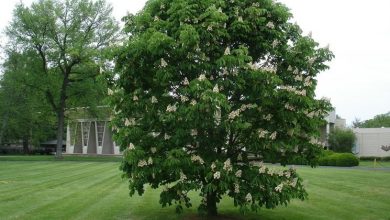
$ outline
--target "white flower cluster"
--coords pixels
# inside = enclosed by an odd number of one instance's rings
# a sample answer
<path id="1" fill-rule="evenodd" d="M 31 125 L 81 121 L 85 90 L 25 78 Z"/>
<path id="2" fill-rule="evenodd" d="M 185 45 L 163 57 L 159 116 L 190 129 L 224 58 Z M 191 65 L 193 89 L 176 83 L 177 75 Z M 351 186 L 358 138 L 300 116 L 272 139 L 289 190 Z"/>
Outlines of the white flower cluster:
<path id="1" fill-rule="evenodd" d="M 266 28 L 267 27 L 271 29 L 274 29 L 275 27 L 274 23 L 270 21 L 266 24 Z"/>
<path id="2" fill-rule="evenodd" d="M 221 108 L 218 106 L 216 106 L 216 111 L 214 113 L 214 121 L 217 126 L 220 125 L 221 121 Z"/>
<path id="3" fill-rule="evenodd" d="M 273 115 L 271 114 L 267 114 L 269 115 L 263 116 L 263 119 L 267 120 L 265 121 L 270 121 L 272 119 Z"/>
<path id="4" fill-rule="evenodd" d="M 284 175 L 287 177 L 285 178 L 290 178 L 291 176 L 291 172 L 290 171 L 286 171 Z"/>
<path id="5" fill-rule="evenodd" d="M 294 178 L 289 184 L 291 186 L 295 188 L 298 181 L 298 178 Z"/>
<path id="6" fill-rule="evenodd" d="M 200 156 L 196 155 L 192 155 L 191 157 L 191 161 L 194 162 L 198 162 L 203 165 L 204 163 L 204 161 Z"/>
<path id="7" fill-rule="evenodd" d="M 280 40 L 275 39 L 272 43 L 272 47 L 274 48 L 278 46 L 280 42 L 278 41 Z"/>
<path id="8" fill-rule="evenodd" d="M 147 165 L 152 165 L 153 163 L 153 159 L 150 157 L 149 156 L 147 163 L 149 164 Z"/>
<path id="9" fill-rule="evenodd" d="M 114 94 L 113 89 L 112 91 L 109 87 L 108 90 L 108 95 L 111 96 Z"/>
<path id="10" fill-rule="evenodd" d="M 239 161 L 242 161 L 243 160 L 242 155 L 240 152 L 237 157 L 238 162 Z"/>
<path id="11" fill-rule="evenodd" d="M 298 75 L 299 73 L 299 72 L 298 68 L 295 68 L 293 72 L 294 75 Z"/>
<path id="12" fill-rule="evenodd" d="M 134 126 L 136 124 L 135 119 L 136 118 L 128 118 L 130 119 L 126 118 L 124 123 L 126 127 L 127 126 Z"/>
<path id="13" fill-rule="evenodd" d="M 257 107 L 257 105 L 255 104 L 245 104 L 240 107 L 240 111 L 244 111 L 248 109 L 252 109 Z"/>
<path id="14" fill-rule="evenodd" d="M 159 21 L 160 20 L 158 16 L 155 16 L 154 19 L 154 21 Z"/>
<path id="15" fill-rule="evenodd" d="M 297 75 L 293 78 L 297 81 L 302 81 L 303 79 L 302 75 Z"/>
<path id="16" fill-rule="evenodd" d="M 198 133 L 197 129 L 192 129 L 191 132 L 191 136 L 197 136 L 198 134 Z"/>
<path id="17" fill-rule="evenodd" d="M 148 134 L 155 138 L 157 137 L 162 133 L 158 132 L 151 132 Z"/>
<path id="18" fill-rule="evenodd" d="M 281 192 L 282 192 L 283 187 L 283 183 L 279 184 L 279 185 L 275 187 L 275 191 L 280 193 Z"/>
<path id="19" fill-rule="evenodd" d="M 325 145 L 325 143 L 320 141 L 321 140 L 315 139 L 317 138 L 312 137 L 310 141 L 308 142 L 314 145 L 318 145 L 322 147 L 326 146 Z"/>
<path id="20" fill-rule="evenodd" d="M 240 188 L 238 183 L 235 183 L 234 186 L 234 193 L 239 193 L 240 192 Z"/>
<path id="21" fill-rule="evenodd" d="M 213 29 L 212 25 L 210 25 L 207 27 L 207 31 L 212 31 Z"/>
<path id="22" fill-rule="evenodd" d="M 190 104 L 194 106 L 195 105 L 197 104 L 197 101 L 193 99 L 192 99 L 190 103 Z"/>
<path id="23" fill-rule="evenodd" d="M 228 117 L 231 121 L 232 120 L 240 115 L 240 109 L 236 109 L 238 110 L 235 110 L 229 113 Z"/>
<path id="24" fill-rule="evenodd" d="M 265 138 L 266 136 L 269 132 L 266 130 L 260 128 L 258 131 L 259 136 L 258 134 L 259 138 Z"/>
<path id="25" fill-rule="evenodd" d="M 306 86 L 307 87 L 312 85 L 312 81 L 310 76 L 309 76 L 305 78 L 304 81 L 304 86 Z"/>
<path id="26" fill-rule="evenodd" d="M 266 72 L 269 72 L 275 74 L 277 71 L 278 70 L 274 67 L 262 67 L 261 69 Z"/>
<path id="27" fill-rule="evenodd" d="M 150 149 L 153 154 L 157 152 L 157 151 L 156 147 L 153 147 Z"/>
<path id="28" fill-rule="evenodd" d="M 211 168 L 213 171 L 216 167 L 215 163 L 213 162 L 210 167 L 211 167 Z"/>
<path id="29" fill-rule="evenodd" d="M 213 89 L 214 94 L 215 93 L 219 93 L 219 89 L 218 84 L 216 84 Z"/>
<path id="30" fill-rule="evenodd" d="M 275 172 L 272 168 L 270 169 L 268 169 L 268 174 L 271 176 L 273 176 Z"/>
<path id="31" fill-rule="evenodd" d="M 266 173 L 266 167 L 263 165 L 261 165 L 259 169 L 259 174 L 263 174 Z"/>
<path id="32" fill-rule="evenodd" d="M 224 163 L 223 169 L 227 171 L 227 172 L 231 172 L 232 171 L 232 167 L 230 158 L 228 158 Z"/>
<path id="33" fill-rule="evenodd" d="M 214 179 L 218 179 L 216 180 L 220 179 L 221 175 L 222 174 L 218 171 L 213 174 Z"/>
<path id="34" fill-rule="evenodd" d="M 297 95 L 306 96 L 306 90 L 298 90 L 295 88 L 291 86 L 280 86 L 281 91 L 282 90 L 285 90 L 289 92 L 297 94 Z"/>
<path id="35" fill-rule="evenodd" d="M 165 62 L 164 58 L 161 58 L 160 63 L 160 67 L 164 67 L 163 68 L 167 66 L 168 65 L 166 61 Z"/>
<path id="36" fill-rule="evenodd" d="M 313 57 L 309 59 L 308 62 L 309 65 L 312 66 L 316 60 L 316 57 Z"/>
<path id="37" fill-rule="evenodd" d="M 237 178 L 241 178 L 242 174 L 242 170 L 237 170 L 235 174 L 235 175 Z"/>
<path id="38" fill-rule="evenodd" d="M 167 107 L 166 111 L 169 112 L 176 112 L 177 108 L 176 105 L 170 105 L 170 103 Z"/>
<path id="39" fill-rule="evenodd" d="M 295 111 L 295 107 L 291 105 L 288 103 L 286 103 L 284 107 L 286 107 L 284 108 L 291 111 Z"/>
<path id="40" fill-rule="evenodd" d="M 182 83 L 184 84 L 182 85 L 189 85 L 189 81 L 187 77 L 185 77 Z"/>
<path id="41" fill-rule="evenodd" d="M 129 150 L 134 150 L 135 148 L 134 144 L 132 143 L 130 143 L 128 147 Z"/>
<path id="42" fill-rule="evenodd" d="M 275 140 L 277 136 L 277 132 L 275 130 L 272 134 L 271 132 L 270 138 L 271 140 Z"/>
<path id="43" fill-rule="evenodd" d="M 158 101 L 156 97 L 154 96 L 152 96 L 151 101 L 151 103 L 156 104 L 154 103 L 158 103 Z"/>
<path id="44" fill-rule="evenodd" d="M 243 22 L 243 20 L 242 16 L 239 16 L 238 18 L 238 22 Z"/>
<path id="45" fill-rule="evenodd" d="M 245 198 L 247 202 L 251 202 L 252 200 L 252 195 L 249 193 L 248 193 Z"/>
<path id="46" fill-rule="evenodd" d="M 184 182 L 187 178 L 187 177 L 181 170 L 180 172 L 180 177 L 179 181 L 182 182 Z"/>
<path id="47" fill-rule="evenodd" d="M 164 139 L 167 140 L 168 140 L 172 137 L 171 136 L 165 133 L 164 135 Z"/>
<path id="48" fill-rule="evenodd" d="M 148 163 L 144 160 L 140 160 L 138 163 L 138 167 L 143 167 L 148 165 Z"/>
<path id="49" fill-rule="evenodd" d="M 225 52 L 224 50 L 224 55 L 230 55 L 231 54 L 230 49 L 230 47 L 226 47 Z"/>
<path id="50" fill-rule="evenodd" d="M 201 74 L 198 78 L 199 81 L 203 81 L 207 79 L 205 75 L 206 74 Z"/>

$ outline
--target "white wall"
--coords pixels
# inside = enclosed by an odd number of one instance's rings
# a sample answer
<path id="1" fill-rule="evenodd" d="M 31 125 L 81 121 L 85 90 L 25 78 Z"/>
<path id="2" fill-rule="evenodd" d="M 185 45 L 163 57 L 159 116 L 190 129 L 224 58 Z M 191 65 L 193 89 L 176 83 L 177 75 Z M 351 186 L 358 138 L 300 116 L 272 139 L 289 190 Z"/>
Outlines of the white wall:
<path id="1" fill-rule="evenodd" d="M 383 145 L 390 145 L 390 128 L 355 128 L 354 132 L 357 138 L 356 143 L 356 151 L 358 154 L 358 156 L 367 156 L 386 157 L 390 157 L 390 151 L 387 152 L 381 149 L 382 144 Z"/>

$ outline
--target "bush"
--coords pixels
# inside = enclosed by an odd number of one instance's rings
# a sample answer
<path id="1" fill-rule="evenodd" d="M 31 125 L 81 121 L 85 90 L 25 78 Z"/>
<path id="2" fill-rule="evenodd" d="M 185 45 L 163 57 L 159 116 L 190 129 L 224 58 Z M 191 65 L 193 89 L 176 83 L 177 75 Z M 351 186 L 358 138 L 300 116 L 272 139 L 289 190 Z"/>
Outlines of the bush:
<path id="1" fill-rule="evenodd" d="M 350 153 L 327 153 L 326 155 L 322 156 L 319 160 L 319 165 L 324 166 L 336 166 L 345 167 L 358 166 L 359 164 L 359 159 L 352 154 Z"/>

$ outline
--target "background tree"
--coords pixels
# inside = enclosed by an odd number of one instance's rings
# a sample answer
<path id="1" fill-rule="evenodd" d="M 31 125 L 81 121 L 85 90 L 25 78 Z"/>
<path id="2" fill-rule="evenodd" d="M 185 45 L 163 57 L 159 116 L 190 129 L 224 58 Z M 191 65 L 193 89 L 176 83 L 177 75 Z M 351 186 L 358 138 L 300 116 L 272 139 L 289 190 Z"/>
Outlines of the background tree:
<path id="1" fill-rule="evenodd" d="M 330 149 L 336 152 L 342 152 L 351 153 L 356 139 L 356 137 L 354 133 L 351 129 L 339 129 L 337 128 L 332 131 L 331 131 L 329 135 L 328 140 L 330 147 Z"/>
<path id="2" fill-rule="evenodd" d="M 50 107 L 44 98 L 43 94 L 36 92 L 34 88 L 27 85 L 35 85 L 34 81 L 41 79 L 34 76 L 39 74 L 39 65 L 40 61 L 33 51 L 28 51 L 24 54 L 20 54 L 14 51 L 6 51 L 7 59 L 3 66 L 3 75 L 0 81 L 0 146 L 5 142 L 11 142 L 16 143 L 22 141 L 24 152 L 28 153 L 30 144 L 38 146 L 41 141 L 47 140 L 47 138 L 53 138 L 54 127 L 54 114 L 50 111 Z"/>
<path id="3" fill-rule="evenodd" d="M 129 35 L 129 40 L 117 58 L 117 71 L 119 75 L 113 90 L 112 102 L 116 114 L 113 121 L 117 141 L 124 152 L 124 159 L 121 168 L 129 179 L 130 195 L 144 193 L 144 184 L 149 184 L 153 188 L 163 187 L 159 202 L 164 206 L 177 203 L 177 211 L 181 211 L 183 206 L 192 206 L 187 193 L 192 190 L 197 190 L 203 199 L 198 211 L 212 215 L 217 215 L 217 204 L 225 194 L 234 199 L 234 204 L 243 210 L 257 210 L 261 207 L 272 208 L 280 204 L 286 204 L 293 198 L 305 199 L 306 195 L 301 179 L 294 169 L 276 170 L 261 163 L 251 163 L 250 159 L 255 157 L 260 160 L 279 158 L 283 166 L 292 156 L 301 155 L 307 159 L 311 165 L 315 165 L 322 147 L 317 139 L 319 127 L 330 108 L 329 102 L 324 99 L 316 100 L 314 92 L 316 84 L 315 76 L 327 67 L 324 63 L 332 58 L 332 53 L 326 48 L 319 48 L 317 43 L 309 36 L 302 36 L 300 28 L 288 21 L 292 16 L 285 6 L 270 0 L 251 0 L 233 1 L 211 0 L 200 1 L 190 0 L 149 0 L 141 12 L 127 17 L 125 28 Z"/>
<path id="4" fill-rule="evenodd" d="M 388 112 L 388 113 L 376 115 L 374 118 L 360 122 L 357 127 L 362 128 L 377 128 L 386 127 L 390 127 L 390 112 Z"/>
<path id="5" fill-rule="evenodd" d="M 102 0 L 95 1 L 85 0 L 66 0 L 62 1 L 50 0 L 41 0 L 28 7 L 22 3 L 16 6 L 13 19 L 6 31 L 7 35 L 10 40 L 10 44 L 19 51 L 34 50 L 41 61 L 41 83 L 33 85 L 36 89 L 44 93 L 46 98 L 57 118 L 57 149 L 56 156 L 61 158 L 62 152 L 62 143 L 64 132 L 65 111 L 69 97 L 76 96 L 75 101 L 82 100 L 82 96 L 94 90 L 94 83 L 97 76 L 101 73 L 101 69 L 105 62 L 104 57 L 104 50 L 112 43 L 116 40 L 118 27 L 117 23 L 111 15 L 112 7 L 108 5 Z M 89 100 L 89 104 L 93 104 L 95 100 Z M 49 82 L 59 82 L 54 84 Z"/>

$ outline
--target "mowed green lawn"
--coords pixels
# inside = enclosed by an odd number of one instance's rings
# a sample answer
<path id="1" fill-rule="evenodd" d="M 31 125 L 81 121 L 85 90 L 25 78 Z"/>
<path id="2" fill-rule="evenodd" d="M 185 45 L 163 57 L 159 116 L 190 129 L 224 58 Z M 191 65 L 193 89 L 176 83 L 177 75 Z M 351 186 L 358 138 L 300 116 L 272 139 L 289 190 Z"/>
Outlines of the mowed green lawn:
<path id="1" fill-rule="evenodd" d="M 162 208 L 158 203 L 159 191 L 148 189 L 143 197 L 128 197 L 127 180 L 122 180 L 118 162 L 64 161 L 0 161 L 0 219 L 143 219 L 147 220 L 152 219 L 201 219 L 196 216 L 196 208 L 199 203 L 196 193 L 193 193 L 194 208 L 188 209 L 181 215 L 175 215 L 174 207 Z M 263 209 L 257 213 L 250 213 L 241 217 L 229 198 L 225 198 L 219 206 L 219 211 L 222 215 L 222 219 L 324 219 L 371 219 L 375 220 L 382 219 L 390 220 L 390 170 L 367 170 L 299 167 L 298 171 L 306 181 L 310 200 L 302 201 L 295 200 L 287 207 L 282 206 L 272 210 Z"/>

